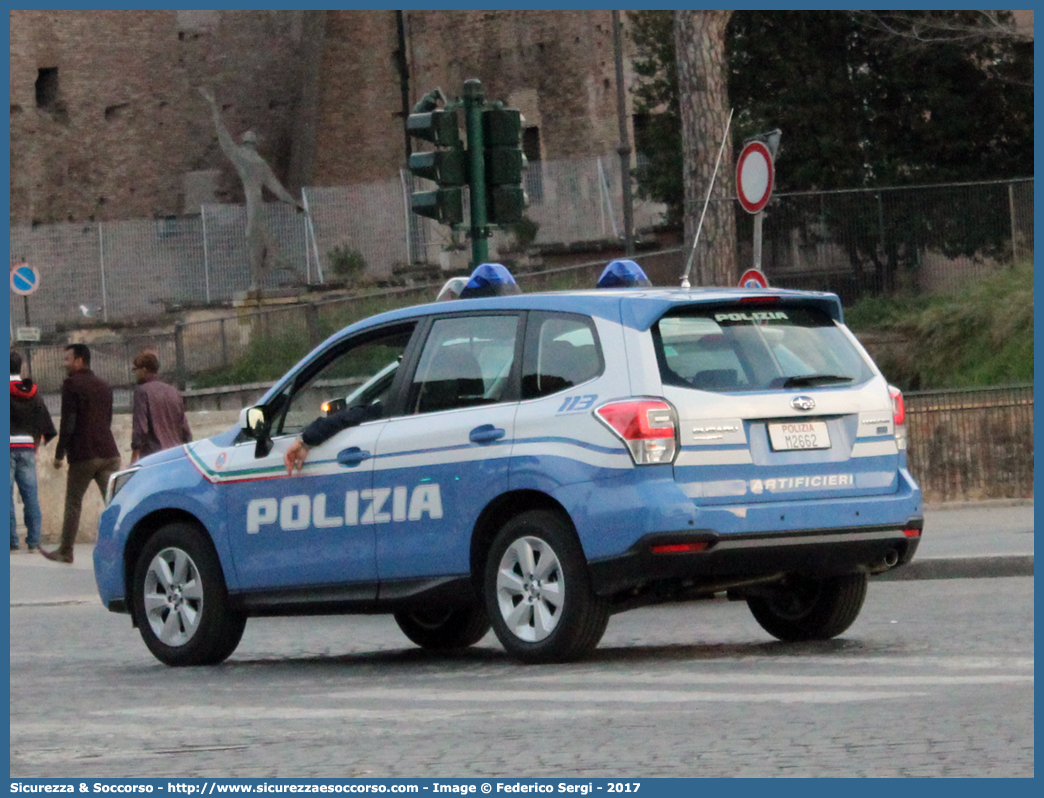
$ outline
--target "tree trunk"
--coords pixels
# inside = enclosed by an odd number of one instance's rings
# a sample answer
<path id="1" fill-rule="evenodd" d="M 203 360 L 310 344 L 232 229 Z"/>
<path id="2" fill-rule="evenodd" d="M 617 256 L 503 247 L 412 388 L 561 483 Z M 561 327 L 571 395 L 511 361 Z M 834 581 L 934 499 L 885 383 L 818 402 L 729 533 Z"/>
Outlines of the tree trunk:
<path id="1" fill-rule="evenodd" d="M 682 159 L 684 190 L 684 226 L 687 258 L 697 231 L 729 114 L 725 44 L 725 28 L 733 11 L 704 11 L 680 10 L 675 12 L 674 29 L 679 85 L 679 99 L 682 128 Z M 694 257 L 690 277 L 691 285 L 731 286 L 736 284 L 739 274 L 736 253 L 736 238 L 733 155 L 731 141 L 726 142 Z"/>

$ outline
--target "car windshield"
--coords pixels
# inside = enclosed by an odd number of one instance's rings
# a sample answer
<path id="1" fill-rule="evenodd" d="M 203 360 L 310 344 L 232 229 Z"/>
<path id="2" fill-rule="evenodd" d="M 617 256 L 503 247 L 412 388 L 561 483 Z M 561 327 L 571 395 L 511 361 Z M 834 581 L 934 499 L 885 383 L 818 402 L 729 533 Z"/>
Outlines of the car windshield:
<path id="1" fill-rule="evenodd" d="M 754 310 L 748 304 L 708 308 L 678 308 L 659 320 L 653 331 L 661 377 L 665 384 L 716 392 L 733 392 L 827 387 L 862 383 L 874 376 L 872 370 L 839 326 L 826 314 L 816 308 L 773 306 L 771 310 Z"/>

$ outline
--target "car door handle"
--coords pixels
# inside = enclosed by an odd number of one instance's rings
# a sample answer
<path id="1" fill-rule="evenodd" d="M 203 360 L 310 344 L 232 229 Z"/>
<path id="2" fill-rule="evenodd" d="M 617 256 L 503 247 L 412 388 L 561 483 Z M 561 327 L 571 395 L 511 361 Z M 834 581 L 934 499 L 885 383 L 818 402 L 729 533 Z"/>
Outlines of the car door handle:
<path id="1" fill-rule="evenodd" d="M 337 455 L 337 462 L 343 466 L 348 467 L 354 467 L 372 455 L 369 451 L 363 450 L 358 447 L 350 447 L 340 451 Z"/>
<path id="2" fill-rule="evenodd" d="M 498 428 L 491 424 L 485 424 L 475 428 L 470 432 L 469 437 L 470 441 L 474 443 L 491 443 L 504 437 L 506 433 L 505 429 Z"/>

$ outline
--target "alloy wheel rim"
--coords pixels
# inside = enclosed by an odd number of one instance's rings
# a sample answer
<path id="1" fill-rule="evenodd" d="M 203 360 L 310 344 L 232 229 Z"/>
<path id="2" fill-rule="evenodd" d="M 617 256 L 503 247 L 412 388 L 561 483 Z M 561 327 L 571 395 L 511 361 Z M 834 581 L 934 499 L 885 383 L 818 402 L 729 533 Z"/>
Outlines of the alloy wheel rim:
<path id="1" fill-rule="evenodd" d="M 150 563 L 146 573 L 143 593 L 145 615 L 153 632 L 160 642 L 172 647 L 184 645 L 190 641 L 198 629 L 203 609 L 203 589 L 196 564 L 186 552 L 177 548 L 166 548 L 157 553 Z"/>
<path id="2" fill-rule="evenodd" d="M 503 554 L 498 569 L 496 583 L 497 603 L 503 620 L 510 632 L 519 639 L 528 642 L 539 642 L 550 636 L 560 621 L 565 600 L 565 582 L 560 561 L 551 547 L 544 540 L 527 535 L 515 540 Z"/>

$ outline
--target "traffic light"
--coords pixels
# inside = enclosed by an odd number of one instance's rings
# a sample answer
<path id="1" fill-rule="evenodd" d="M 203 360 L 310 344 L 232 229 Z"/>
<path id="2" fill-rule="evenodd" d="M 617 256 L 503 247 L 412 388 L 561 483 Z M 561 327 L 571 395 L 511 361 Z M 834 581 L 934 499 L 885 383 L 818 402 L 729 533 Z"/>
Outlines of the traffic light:
<path id="1" fill-rule="evenodd" d="M 463 196 L 461 187 L 467 183 L 467 174 L 465 152 L 460 138 L 458 114 L 456 108 L 409 114 L 407 121 L 407 133 L 435 144 L 438 150 L 414 153 L 409 156 L 408 166 L 411 173 L 417 176 L 434 182 L 440 187 L 436 190 L 413 192 L 411 199 L 411 209 L 416 213 L 444 224 L 461 224 L 463 220 Z"/>
<path id="2" fill-rule="evenodd" d="M 487 219 L 490 224 L 509 225 L 522 220 L 527 201 L 522 183 L 526 161 L 521 148 L 521 115 L 518 110 L 499 107 L 493 107 L 482 110 L 483 140 L 485 152 L 485 171 L 487 194 Z"/>

